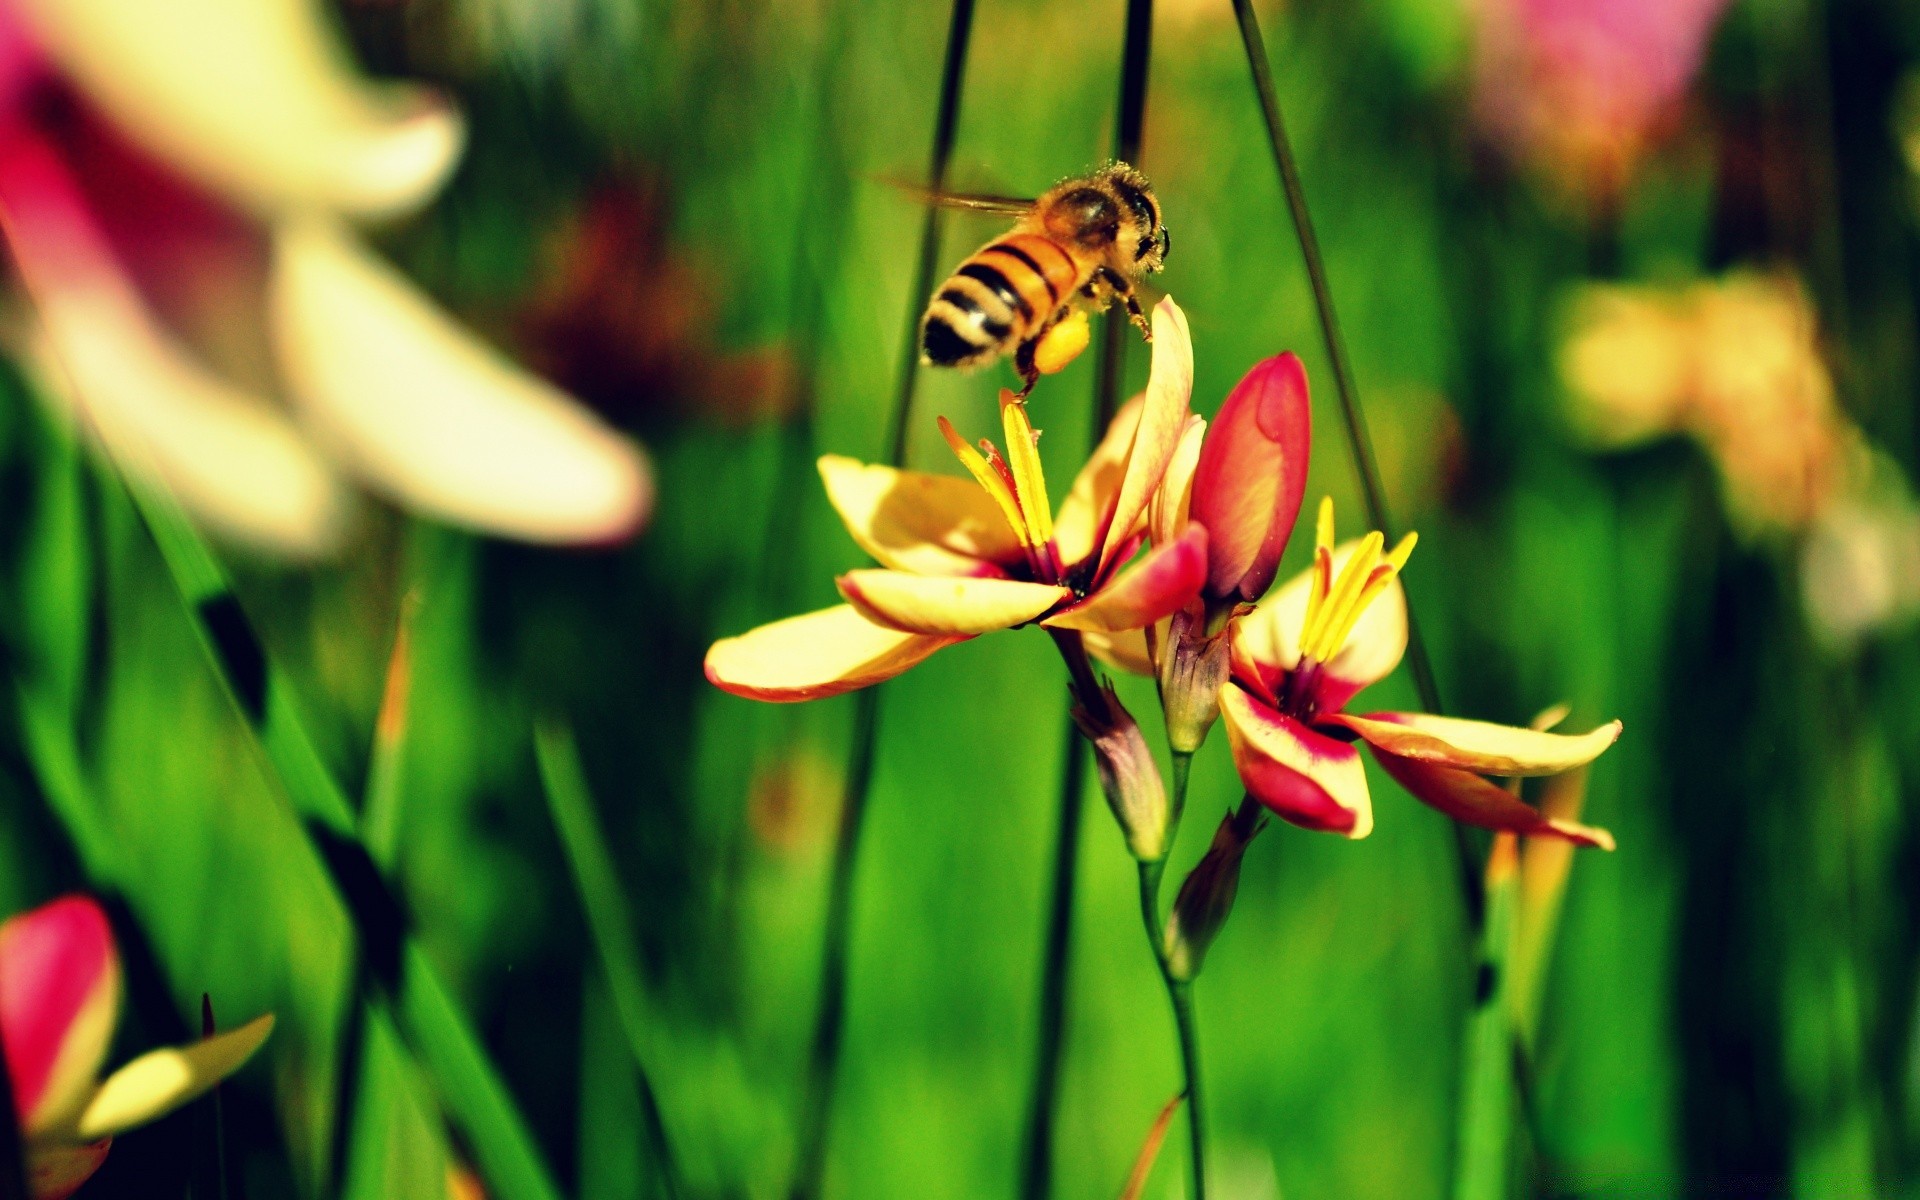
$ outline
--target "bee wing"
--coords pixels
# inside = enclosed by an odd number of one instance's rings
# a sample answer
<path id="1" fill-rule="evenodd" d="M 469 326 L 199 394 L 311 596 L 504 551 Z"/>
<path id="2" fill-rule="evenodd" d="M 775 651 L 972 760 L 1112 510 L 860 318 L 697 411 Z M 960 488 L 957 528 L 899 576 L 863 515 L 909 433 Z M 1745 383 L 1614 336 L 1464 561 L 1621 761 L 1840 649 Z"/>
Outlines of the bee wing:
<path id="1" fill-rule="evenodd" d="M 1012 215 L 1021 215 L 1031 210 L 1035 202 L 1032 198 L 944 191 L 902 180 L 889 178 L 885 182 L 923 204 L 946 208 Z"/>

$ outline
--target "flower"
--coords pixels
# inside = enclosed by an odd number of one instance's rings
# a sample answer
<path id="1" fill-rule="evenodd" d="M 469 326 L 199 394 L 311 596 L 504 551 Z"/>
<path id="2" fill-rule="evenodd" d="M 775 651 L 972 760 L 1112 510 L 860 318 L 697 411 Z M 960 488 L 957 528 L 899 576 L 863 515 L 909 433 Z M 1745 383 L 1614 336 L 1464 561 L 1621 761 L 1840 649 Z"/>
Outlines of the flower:
<path id="1" fill-rule="evenodd" d="M 71 409 L 125 464 L 166 485 L 203 523 L 228 538 L 297 558 L 324 555 L 342 544 L 356 505 L 341 475 L 350 474 L 403 505 L 457 523 L 528 540 L 599 543 L 637 530 L 651 505 L 651 478 L 639 452 L 560 392 L 520 371 L 474 338 L 347 232 L 342 219 L 388 217 L 420 207 L 451 173 L 463 138 L 460 118 L 444 101 L 419 88 L 374 85 L 348 72 L 319 5 L 307 0 L 182 0 L 159 7 L 134 0 L 0 0 L 0 224 L 35 319 L 9 338 L 40 391 Z"/>
<path id="2" fill-rule="evenodd" d="M 1035 623 L 1054 629 L 1111 634 L 1151 624 L 1189 602 L 1207 575 L 1207 533 L 1197 524 L 1127 567 L 1145 539 L 1147 515 L 1187 423 L 1193 359 L 1184 313 L 1168 298 L 1153 310 L 1153 364 L 1146 392 L 1118 413 L 1056 515 L 1049 502 L 1035 434 L 1024 407 L 1003 391 L 1001 411 L 1007 444 L 1004 458 L 988 443 L 976 452 L 941 418 L 941 430 L 974 481 L 865 464 L 829 454 L 819 464 L 828 495 L 857 543 L 883 565 L 843 574 L 836 583 L 848 603 L 781 621 L 714 643 L 706 657 L 707 678 L 726 691 L 765 701 L 795 701 L 834 695 L 890 679 L 940 649 L 983 633 Z"/>
<path id="3" fill-rule="evenodd" d="M 1393 670 L 1407 646 L 1406 607 L 1398 576 L 1414 546 L 1411 534 L 1388 552 L 1378 531 L 1336 549 L 1330 498 L 1319 507 L 1314 564 L 1233 624 L 1230 680 L 1219 697 L 1238 771 L 1249 795 L 1284 819 L 1306 828 L 1363 838 L 1372 828 L 1371 801 L 1355 742 L 1363 741 L 1383 768 L 1415 797 L 1458 820 L 1497 829 L 1612 849 L 1613 839 L 1603 830 L 1544 815 L 1483 777 L 1552 775 L 1590 762 L 1614 742 L 1622 728 L 1618 720 L 1576 737 L 1428 714 L 1379 712 L 1360 716 L 1344 711 L 1355 694 Z"/>
<path id="4" fill-rule="evenodd" d="M 0 923 L 0 1033 L 35 1200 L 63 1200 L 89 1178 L 105 1159 L 112 1136 L 152 1120 L 192 1100 L 238 1069 L 269 1035 L 274 1021 L 271 1014 L 188 1046 L 146 1053 L 100 1082 L 98 1074 L 111 1042 L 120 1001 L 120 967 L 107 917 L 92 899 L 73 894 Z"/>
<path id="5" fill-rule="evenodd" d="M 1626 446 L 1683 431 L 1699 439 L 1718 467 L 1731 516 L 1749 534 L 1802 531 L 1843 484 L 1847 454 L 1859 435 L 1837 406 L 1832 375 L 1820 348 L 1817 314 L 1801 283 L 1790 274 L 1743 270 L 1676 289 L 1647 286 L 1590 285 L 1576 294 L 1558 364 L 1576 426 L 1596 447 Z"/>
<path id="6" fill-rule="evenodd" d="M 1170 745 L 1177 754 L 1197 751 L 1218 714 L 1218 693 L 1229 672 L 1224 625 L 1237 608 L 1262 596 L 1270 586 L 1302 501 L 1311 439 L 1311 406 L 1305 370 L 1290 351 L 1255 364 L 1228 395 L 1211 426 L 1199 416 L 1189 417 L 1161 487 L 1150 506 L 1148 528 L 1153 545 L 1173 544 L 1197 524 L 1207 531 L 1207 580 L 1194 600 L 1141 635 L 1096 633 L 1087 638 L 1090 650 L 1119 668 L 1157 676 Z"/>
<path id="7" fill-rule="evenodd" d="M 1544 168 L 1569 191 L 1616 195 L 1625 185 L 1650 145 L 1660 136 L 1702 63 L 1709 33 L 1729 0 L 1477 0 L 1474 7 L 1478 19 L 1476 107 L 1481 124 L 1518 154 Z"/>

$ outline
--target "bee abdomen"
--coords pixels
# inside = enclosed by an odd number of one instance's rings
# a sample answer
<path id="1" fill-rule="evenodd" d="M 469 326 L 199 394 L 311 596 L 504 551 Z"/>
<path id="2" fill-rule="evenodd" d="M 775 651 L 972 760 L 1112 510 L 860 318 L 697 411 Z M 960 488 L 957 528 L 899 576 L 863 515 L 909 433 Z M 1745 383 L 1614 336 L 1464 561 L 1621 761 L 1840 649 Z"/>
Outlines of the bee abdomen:
<path id="1" fill-rule="evenodd" d="M 1018 313 L 977 281 L 956 273 L 935 297 L 922 320 L 922 348 L 929 362 L 942 366 L 959 366 L 982 362 L 997 355 L 1011 338 Z"/>
<path id="2" fill-rule="evenodd" d="M 989 244 L 963 263 L 937 293 L 922 321 L 922 348 L 928 361 L 939 366 L 966 366 L 988 361 L 1039 329 L 1077 289 L 1079 268 L 1071 257 L 1047 238 L 1029 234 L 1013 234 Z"/>

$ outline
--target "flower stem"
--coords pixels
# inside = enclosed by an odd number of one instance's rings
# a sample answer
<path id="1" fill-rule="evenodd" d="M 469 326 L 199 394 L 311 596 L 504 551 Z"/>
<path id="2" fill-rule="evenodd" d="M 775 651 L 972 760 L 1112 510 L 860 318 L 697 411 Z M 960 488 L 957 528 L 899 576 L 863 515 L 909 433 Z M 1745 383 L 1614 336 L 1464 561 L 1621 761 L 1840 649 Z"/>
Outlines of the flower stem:
<path id="1" fill-rule="evenodd" d="M 1070 720 L 1067 731 L 1066 752 L 1060 791 L 1048 924 L 1042 960 L 1042 979 L 1033 1090 L 1025 1139 L 1025 1155 L 1021 1195 L 1026 1200 L 1041 1200 L 1051 1194 L 1053 1174 L 1053 1125 L 1057 1105 L 1064 1036 L 1064 1015 L 1083 807 L 1086 753 Z"/>
<path id="2" fill-rule="evenodd" d="M 864 689 L 857 698 L 847 782 L 832 861 L 822 952 L 820 1005 L 815 1018 L 804 1093 L 795 1175 L 789 1193 L 796 1200 L 810 1200 L 822 1194 L 840 1045 L 844 1027 L 846 979 L 852 888 L 876 748 L 879 689 Z M 898 468 L 906 461 L 909 419 L 918 376 L 916 335 L 919 307 L 931 290 L 938 265 L 941 224 L 939 208 L 931 206 L 925 217 L 913 288 L 908 300 L 908 328 L 899 383 L 886 435 L 889 463 Z M 948 29 L 929 165 L 929 186 L 936 191 L 943 189 L 955 134 L 975 0 L 954 0 Z"/>
<path id="3" fill-rule="evenodd" d="M 25 1152 L 20 1133 L 20 1123 L 10 1086 L 0 1086 L 0 1200 L 27 1200 L 30 1194 L 26 1180 Z M 5 1084 L 11 1077 L 5 1055 L 4 1046 L 0 1046 L 0 1084 Z"/>
<path id="4" fill-rule="evenodd" d="M 1160 882 L 1164 872 L 1165 860 L 1139 863 L 1139 888 L 1143 928 L 1169 997 L 1181 1050 L 1190 1141 L 1191 1200 L 1205 1200 L 1205 1130 L 1197 1032 L 1193 1019 L 1191 985 L 1174 978 L 1169 966 L 1168 952 L 1158 899 Z M 1185 806 L 1192 754 L 1176 752 L 1172 754 L 1173 783 L 1168 838 L 1170 844 Z"/>
<path id="5" fill-rule="evenodd" d="M 1394 530 L 1387 511 L 1383 487 L 1334 306 L 1319 247 L 1279 103 L 1265 47 L 1251 0 L 1232 0 L 1270 143 L 1314 297 L 1326 351 L 1331 364 L 1347 437 L 1371 523 L 1392 542 Z M 1485 904 L 1478 863 L 1479 858 L 1462 825 L 1453 823 L 1459 882 L 1471 931 L 1477 941 Z M 1425 710 L 1437 714 L 1443 711 L 1436 678 L 1408 596 L 1407 610 L 1408 640 L 1406 660 Z"/>

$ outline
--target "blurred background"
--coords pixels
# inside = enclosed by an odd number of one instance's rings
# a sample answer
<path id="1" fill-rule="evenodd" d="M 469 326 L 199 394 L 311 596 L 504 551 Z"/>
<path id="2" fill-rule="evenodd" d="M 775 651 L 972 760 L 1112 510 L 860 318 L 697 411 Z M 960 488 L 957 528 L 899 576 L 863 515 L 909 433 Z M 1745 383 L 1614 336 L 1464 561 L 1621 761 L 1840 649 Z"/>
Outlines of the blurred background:
<path id="1" fill-rule="evenodd" d="M 414 945 L 464 1012 L 564 1194 L 598 1198 L 663 1195 L 623 1017 L 643 1017 L 651 1084 L 689 1196 L 787 1195 L 799 1141 L 835 824 L 847 786 L 856 700 L 758 706 L 717 692 L 701 676 L 713 638 L 834 601 L 832 575 L 866 563 L 825 504 L 811 461 L 818 453 L 882 459 L 910 321 L 922 208 L 886 179 L 924 179 L 948 31 L 947 7 L 884 0 L 183 0 L 165 29 L 110 0 L 0 0 L 0 202 L 13 259 L 0 337 L 0 912 L 80 888 L 112 898 L 129 984 L 116 1061 L 196 1029 L 203 992 L 226 1024 L 273 1009 L 281 1023 L 260 1057 L 223 1090 L 234 1187 L 252 1197 L 511 1195 L 469 1174 L 496 1146 L 449 1117 L 470 1096 L 392 1021 L 356 1003 L 356 949 L 402 923 L 371 918 L 353 861 L 388 869 Z M 1450 713 L 1518 724 L 1564 700 L 1575 727 L 1619 717 L 1627 731 L 1590 772 L 1584 818 L 1610 828 L 1620 849 L 1580 854 L 1567 881 L 1514 1108 L 1511 1195 L 1920 1196 L 1920 11 L 1898 0 L 1265 0 L 1264 30 L 1395 521 L 1420 531 L 1405 578 Z M 1062 672 L 1038 632 L 966 643 L 885 686 L 856 875 L 839 1091 L 829 1139 L 827 1195 L 973 1197 L 1013 1194 L 1029 1093 L 1063 738 Z M 1277 826 L 1250 851 L 1235 916 L 1198 988 L 1218 1193 L 1236 1200 L 1449 1194 L 1476 953 L 1451 829 L 1380 775 L 1377 830 L 1356 844 Z M 1160 0 L 1140 163 L 1174 234 L 1156 283 L 1181 301 L 1197 355 L 1195 406 L 1203 414 L 1258 357 L 1294 349 L 1316 386 L 1311 494 L 1336 498 L 1344 531 L 1363 512 L 1312 300 L 1227 0 Z M 1055 1195 L 1116 1196 L 1155 1112 L 1178 1089 L 1176 1050 L 1154 966 L 1141 941 L 1131 863 L 1102 803 L 1086 805 L 1070 972 Z M 1034 194 L 1110 152 L 1126 8 L 1118 0 L 981 0 L 974 15 L 949 183 L 962 190 Z M 126 1135 L 82 1197 L 188 1195 L 195 1113 Z M 615 868 L 580 888 L 536 766 L 534 727 L 573 730 L 594 820 L 584 853 Z M 923 372 L 909 422 L 909 461 L 950 471 L 934 414 L 988 433 L 996 389 L 1013 377 Z M 1032 409 L 1061 489 L 1089 436 L 1097 353 L 1040 385 Z M 141 509 L 131 473 L 175 498 L 231 577 L 236 610 L 177 569 L 182 527 Z M 1240 794 L 1221 737 L 1197 761 L 1182 873 Z M 351 804 L 368 856 L 352 860 L 346 868 L 299 797 L 328 777 Z M 1000 231 L 999 217 L 950 216 L 943 267 Z M 593 905 L 624 891 L 632 935 L 597 949 Z M 1178 1133 L 1146 1195 L 1184 1194 Z M 1414 707 L 1405 671 L 1377 688 L 1377 707 Z M 314 749 L 302 783 L 286 750 L 289 721 Z"/>

